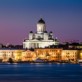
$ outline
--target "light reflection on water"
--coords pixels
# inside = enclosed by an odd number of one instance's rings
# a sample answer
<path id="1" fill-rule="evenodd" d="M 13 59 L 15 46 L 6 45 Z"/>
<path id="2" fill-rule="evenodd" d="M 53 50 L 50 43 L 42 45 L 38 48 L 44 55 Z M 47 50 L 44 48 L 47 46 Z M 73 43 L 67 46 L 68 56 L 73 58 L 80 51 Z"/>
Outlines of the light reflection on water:
<path id="1" fill-rule="evenodd" d="M 32 80 L 30 79 L 37 80 L 52 80 L 54 82 L 54 81 L 56 82 L 56 80 L 60 80 L 62 81 L 60 82 L 64 82 L 61 80 L 64 80 L 71 82 L 72 79 L 74 82 L 82 82 L 82 64 L 63 64 L 65 63 L 61 64 L 57 63 L 58 64 L 54 64 L 48 63 L 50 64 L 38 63 L 33 63 L 27 64 L 27 63 L 25 64 L 0 64 L 0 80 L 8 79 L 11 80 Z"/>

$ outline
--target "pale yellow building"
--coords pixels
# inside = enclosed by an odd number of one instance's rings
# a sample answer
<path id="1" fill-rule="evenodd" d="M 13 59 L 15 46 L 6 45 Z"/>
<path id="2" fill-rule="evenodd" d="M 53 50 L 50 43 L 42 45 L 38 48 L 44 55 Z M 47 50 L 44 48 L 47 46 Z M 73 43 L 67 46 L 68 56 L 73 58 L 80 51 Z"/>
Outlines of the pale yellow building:
<path id="1" fill-rule="evenodd" d="M 17 61 L 21 60 L 22 52 L 24 50 L 18 49 L 0 49 L 0 60 L 3 62 L 7 62 L 9 59 L 10 57 L 13 61 Z"/>
<path id="2" fill-rule="evenodd" d="M 82 61 L 82 49 L 80 52 L 80 58 Z"/>
<path id="3" fill-rule="evenodd" d="M 11 58 L 13 62 L 17 62 L 26 61 L 35 61 L 37 57 L 36 58 L 36 54 L 35 51 L 28 50 L 18 49 L 0 49 L 0 61 L 3 62 L 8 62 L 10 58 Z"/>
<path id="4" fill-rule="evenodd" d="M 73 50 L 67 49 L 69 50 L 62 50 L 61 59 L 61 60 L 67 62 L 65 61 L 69 62 L 76 63 L 79 58 L 79 50 Z"/>
<path id="5" fill-rule="evenodd" d="M 49 48 L 44 48 L 46 49 L 40 48 L 42 49 L 38 48 L 40 49 L 35 49 L 35 51 L 37 55 L 38 58 L 41 59 L 47 60 L 50 61 L 60 61 L 61 59 L 61 55 L 62 49 Z"/>
<path id="6" fill-rule="evenodd" d="M 79 57 L 78 62 L 82 62 L 82 50 L 80 50 L 80 54 Z"/>
<path id="7" fill-rule="evenodd" d="M 19 62 L 23 61 L 21 62 L 35 61 L 38 59 L 40 59 L 46 61 L 50 61 L 61 62 L 65 62 L 78 63 L 76 62 L 81 61 L 82 63 L 82 50 L 75 50 L 71 49 L 73 50 L 68 49 L 64 50 L 60 48 L 40 48 L 36 49 L 34 51 L 21 49 L 0 49 L 0 61 L 4 62 L 8 62 L 10 57 L 13 61 L 14 62 Z"/>
<path id="8" fill-rule="evenodd" d="M 22 52 L 22 61 L 35 61 L 37 57 L 36 56 L 36 55 L 35 51 L 25 50 Z"/>

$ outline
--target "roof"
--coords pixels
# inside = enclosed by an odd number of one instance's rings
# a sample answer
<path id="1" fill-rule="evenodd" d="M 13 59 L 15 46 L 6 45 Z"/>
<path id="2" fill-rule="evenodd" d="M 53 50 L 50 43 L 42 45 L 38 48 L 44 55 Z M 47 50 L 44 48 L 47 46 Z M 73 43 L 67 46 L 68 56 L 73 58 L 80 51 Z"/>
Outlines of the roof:
<path id="1" fill-rule="evenodd" d="M 45 21 L 41 18 L 38 22 L 38 23 L 42 23 L 45 24 Z"/>
<path id="2" fill-rule="evenodd" d="M 47 33 L 47 31 L 44 31 L 44 33 Z"/>
<path id="3" fill-rule="evenodd" d="M 51 30 L 50 33 L 53 33 Z"/>
<path id="4" fill-rule="evenodd" d="M 33 31 L 30 31 L 30 33 L 33 33 Z"/>
<path id="5" fill-rule="evenodd" d="M 23 50 L 25 49 L 21 49 L 9 48 L 0 48 L 0 50 Z"/>

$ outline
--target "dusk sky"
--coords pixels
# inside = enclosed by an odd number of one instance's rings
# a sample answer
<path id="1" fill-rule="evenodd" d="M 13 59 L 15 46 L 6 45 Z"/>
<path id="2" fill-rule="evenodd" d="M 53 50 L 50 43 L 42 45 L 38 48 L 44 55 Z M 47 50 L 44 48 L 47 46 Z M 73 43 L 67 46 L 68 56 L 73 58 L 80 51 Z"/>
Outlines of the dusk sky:
<path id="1" fill-rule="evenodd" d="M 54 35 L 55 38 L 56 36 L 59 40 L 60 41 L 65 42 L 63 41 L 79 40 L 81 43 L 82 41 L 82 0 L 0 0 L 0 43 L 7 44 L 7 43 L 16 44 L 22 44 L 23 40 L 26 38 L 28 38 L 29 31 L 33 30 L 33 32 L 36 32 L 36 27 L 37 21 L 41 18 L 43 18 L 44 19 L 46 23 L 46 27 L 48 31 L 53 31 Z"/>

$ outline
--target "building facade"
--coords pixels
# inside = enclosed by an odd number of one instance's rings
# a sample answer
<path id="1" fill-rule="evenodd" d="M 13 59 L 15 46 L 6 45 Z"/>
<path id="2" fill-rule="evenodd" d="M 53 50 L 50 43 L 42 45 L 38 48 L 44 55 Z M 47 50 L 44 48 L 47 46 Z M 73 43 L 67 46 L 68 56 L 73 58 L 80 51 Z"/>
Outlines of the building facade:
<path id="1" fill-rule="evenodd" d="M 15 63 L 15 61 L 19 61 L 20 60 L 21 62 L 22 54 L 23 50 L 21 49 L 0 49 L 0 59 L 2 62 L 6 62 L 9 61 L 10 57 Z"/>
<path id="2" fill-rule="evenodd" d="M 46 30 L 46 26 L 45 22 L 42 18 L 38 21 L 37 26 L 37 32 L 35 33 L 32 32 L 34 31 L 30 31 L 29 36 L 29 38 L 25 40 L 24 39 L 23 46 L 24 50 L 26 48 L 30 49 L 31 48 L 44 48 L 51 45 L 58 45 L 59 43 L 59 42 L 56 37 L 54 40 L 53 36 L 53 33 L 51 32 L 48 33 Z"/>
<path id="3" fill-rule="evenodd" d="M 37 48 L 33 50 L 21 49 L 0 49 L 0 62 L 8 62 L 10 58 L 11 58 L 13 62 L 28 62 L 28 61 L 32 62 L 33 60 L 33 62 L 39 59 L 39 60 L 46 61 L 62 62 L 75 63 L 82 62 L 82 50 L 69 49 L 55 48 Z"/>
<path id="4" fill-rule="evenodd" d="M 61 57 L 61 61 L 69 62 L 74 63 L 79 62 L 77 61 L 81 58 L 79 57 L 80 55 L 79 50 L 68 49 L 66 50 L 62 50 Z"/>
<path id="5" fill-rule="evenodd" d="M 53 48 L 44 48 L 46 49 L 40 48 L 42 49 L 38 48 L 40 49 L 35 49 L 36 54 L 39 59 L 41 59 L 49 61 L 58 61 L 58 63 L 61 59 L 61 55 L 62 49 L 58 48 L 60 49 L 55 48 L 57 49 Z"/>
<path id="6" fill-rule="evenodd" d="M 21 58 L 23 62 L 30 61 L 31 62 L 32 61 L 36 61 L 37 58 L 36 53 L 35 51 L 25 50 L 22 52 L 22 58 Z"/>

